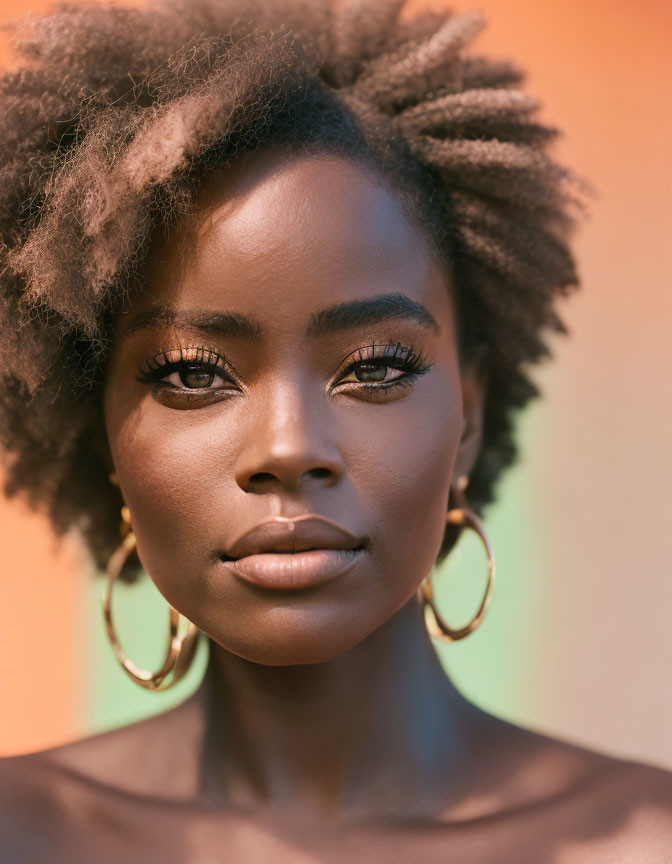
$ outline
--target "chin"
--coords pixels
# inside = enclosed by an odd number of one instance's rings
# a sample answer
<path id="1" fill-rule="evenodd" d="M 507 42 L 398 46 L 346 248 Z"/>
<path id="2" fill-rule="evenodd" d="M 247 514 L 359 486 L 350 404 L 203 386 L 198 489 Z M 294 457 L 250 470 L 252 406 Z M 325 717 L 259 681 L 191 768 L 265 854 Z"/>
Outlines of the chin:
<path id="1" fill-rule="evenodd" d="M 267 666 L 285 666 L 319 664 L 335 659 L 363 641 L 376 630 L 379 622 L 363 622 L 352 615 L 339 617 L 312 612 L 292 606 L 278 605 L 255 618 L 257 623 L 253 627 L 237 629 L 236 633 L 224 632 L 224 628 L 215 628 L 207 634 L 220 647 L 248 661 Z"/>
<path id="2" fill-rule="evenodd" d="M 177 607 L 221 648 L 251 662 L 269 666 L 283 666 L 317 664 L 333 660 L 364 641 L 386 623 L 414 590 L 414 586 L 400 579 L 397 584 L 391 578 L 384 583 L 369 573 L 355 570 L 320 586 L 296 590 L 267 590 L 238 579 L 221 579 L 221 572 L 214 568 L 198 588 L 175 598 Z"/>

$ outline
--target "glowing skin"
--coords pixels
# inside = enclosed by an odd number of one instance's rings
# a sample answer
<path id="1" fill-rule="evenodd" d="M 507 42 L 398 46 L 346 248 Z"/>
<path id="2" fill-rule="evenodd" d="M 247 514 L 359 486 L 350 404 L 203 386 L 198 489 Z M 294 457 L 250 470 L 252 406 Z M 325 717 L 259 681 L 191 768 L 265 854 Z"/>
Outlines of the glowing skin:
<path id="1" fill-rule="evenodd" d="M 480 419 L 479 392 L 471 381 L 465 421 L 452 299 L 445 277 L 421 231 L 409 222 L 394 194 L 364 170 L 344 160 L 323 156 L 281 161 L 269 155 L 258 157 L 254 182 L 240 164 L 207 187 L 197 221 L 161 249 L 145 290 L 119 322 L 117 347 L 111 360 L 106 388 L 106 422 L 114 463 L 131 515 L 141 561 L 167 599 L 225 649 L 260 664 L 322 663 L 352 648 L 382 625 L 412 597 L 437 556 L 443 534 L 450 486 L 459 454 L 464 474 L 476 453 Z M 241 532 L 272 515 L 291 517 L 311 512 L 330 518 L 365 540 L 365 551 L 346 573 L 311 590 L 282 595 L 253 589 L 222 564 L 221 555 Z M 393 302 L 366 324 L 340 320 L 338 329 L 317 324 L 324 309 L 388 295 L 403 295 L 418 308 L 388 319 Z M 257 332 L 221 333 L 216 320 L 205 329 L 163 322 L 147 310 L 169 309 L 179 318 L 228 314 L 249 320 Z M 169 372 L 158 386 L 136 378 L 164 373 L 165 363 L 181 357 L 196 362 L 206 352 L 219 371 L 213 376 L 195 368 L 187 391 L 178 371 Z M 411 351 L 419 362 L 415 381 L 383 360 L 402 364 Z M 346 368 L 362 357 L 364 382 Z"/>
<path id="2" fill-rule="evenodd" d="M 493 864 L 664 861 L 672 842 L 670 773 L 606 757 L 518 727 L 470 705 L 447 678 L 430 643 L 414 593 L 440 550 L 451 481 L 473 468 L 480 441 L 486 377 L 479 363 L 459 368 L 451 290 L 424 234 L 380 176 L 335 156 L 286 157 L 268 150 L 205 182 L 193 219 L 154 243 L 156 256 L 147 284 L 118 320 L 104 394 L 110 458 L 130 510 L 141 561 L 165 598 L 211 637 L 211 657 L 204 682 L 182 705 L 157 717 L 68 745 L 0 762 L 0 860 L 148 864 L 382 862 Z M 326 522 L 300 522 L 311 512 Z"/>

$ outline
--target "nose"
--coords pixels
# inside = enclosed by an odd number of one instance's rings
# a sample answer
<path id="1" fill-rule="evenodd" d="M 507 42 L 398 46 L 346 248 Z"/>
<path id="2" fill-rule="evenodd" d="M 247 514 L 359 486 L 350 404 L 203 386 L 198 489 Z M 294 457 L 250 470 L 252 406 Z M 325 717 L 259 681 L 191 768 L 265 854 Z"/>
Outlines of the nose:
<path id="1" fill-rule="evenodd" d="M 317 398 L 311 402 L 296 388 L 276 390 L 270 401 L 257 404 L 251 412 L 252 416 L 244 435 L 244 445 L 238 455 L 235 468 L 236 481 L 243 491 L 256 493 L 273 490 L 299 491 L 306 485 L 332 486 L 339 482 L 345 471 L 343 460 L 333 438 L 333 424 Z"/>

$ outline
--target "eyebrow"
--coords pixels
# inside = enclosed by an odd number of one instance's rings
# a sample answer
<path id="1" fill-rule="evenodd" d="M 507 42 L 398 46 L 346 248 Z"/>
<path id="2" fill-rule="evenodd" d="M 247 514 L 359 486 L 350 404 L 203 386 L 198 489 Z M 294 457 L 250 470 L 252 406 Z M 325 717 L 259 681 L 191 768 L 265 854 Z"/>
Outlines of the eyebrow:
<path id="1" fill-rule="evenodd" d="M 328 333 L 387 320 L 411 320 L 433 330 L 438 335 L 441 331 L 434 317 L 422 304 L 401 293 L 393 293 L 334 305 L 314 314 L 311 319 L 307 329 L 307 335 L 312 338 Z"/>
<path id="2" fill-rule="evenodd" d="M 306 334 L 311 339 L 327 334 L 388 320 L 403 320 L 414 321 L 440 335 L 441 329 L 433 315 L 420 303 L 401 293 L 395 293 L 336 304 L 311 315 Z M 122 341 L 141 330 L 163 325 L 190 328 L 255 342 L 263 339 L 264 331 L 260 323 L 251 318 L 234 313 L 217 313 L 194 311 L 179 311 L 159 306 L 152 306 L 136 315 L 122 336 Z"/>
<path id="3" fill-rule="evenodd" d="M 212 332 L 227 336 L 240 338 L 250 341 L 260 341 L 263 337 L 263 330 L 260 324 L 249 318 L 233 313 L 219 313 L 195 311 L 180 311 L 160 306 L 151 306 L 139 313 L 132 321 L 122 336 L 122 341 L 141 330 L 150 329 L 160 326 L 173 326 L 199 330 L 205 332 Z"/>

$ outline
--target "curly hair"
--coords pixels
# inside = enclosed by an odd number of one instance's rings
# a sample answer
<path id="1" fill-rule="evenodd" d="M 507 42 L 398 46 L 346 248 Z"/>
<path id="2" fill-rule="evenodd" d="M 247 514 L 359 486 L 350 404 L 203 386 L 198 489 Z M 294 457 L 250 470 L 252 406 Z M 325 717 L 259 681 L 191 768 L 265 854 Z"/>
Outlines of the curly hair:
<path id="1" fill-rule="evenodd" d="M 202 180 L 241 155 L 269 145 L 345 155 L 383 171 L 420 218 L 450 276 L 458 311 L 459 356 L 462 363 L 477 350 L 487 351 L 489 374 L 482 445 L 469 485 L 469 503 L 477 512 L 494 499 L 495 480 L 515 459 L 514 415 L 540 392 L 529 375 L 531 365 L 550 355 L 545 331 L 567 332 L 553 304 L 579 282 L 568 243 L 583 182 L 549 156 L 546 146 L 559 132 L 535 120 L 539 104 L 518 88 L 524 74 L 509 62 L 464 54 L 484 23 L 478 13 L 433 12 L 403 17 L 403 0 L 165 0 L 140 8 L 66 3 L 47 16 L 12 25 L 15 49 L 25 64 L 1 77 L 0 268 L 0 438 L 6 462 L 5 495 L 24 493 L 32 507 L 46 511 L 57 534 L 77 526 L 99 568 L 118 543 L 120 491 L 109 482 L 101 393 L 115 315 L 141 287 L 150 263 L 150 237 L 189 213 Z M 439 557 L 443 558 L 456 538 L 447 533 Z"/>

